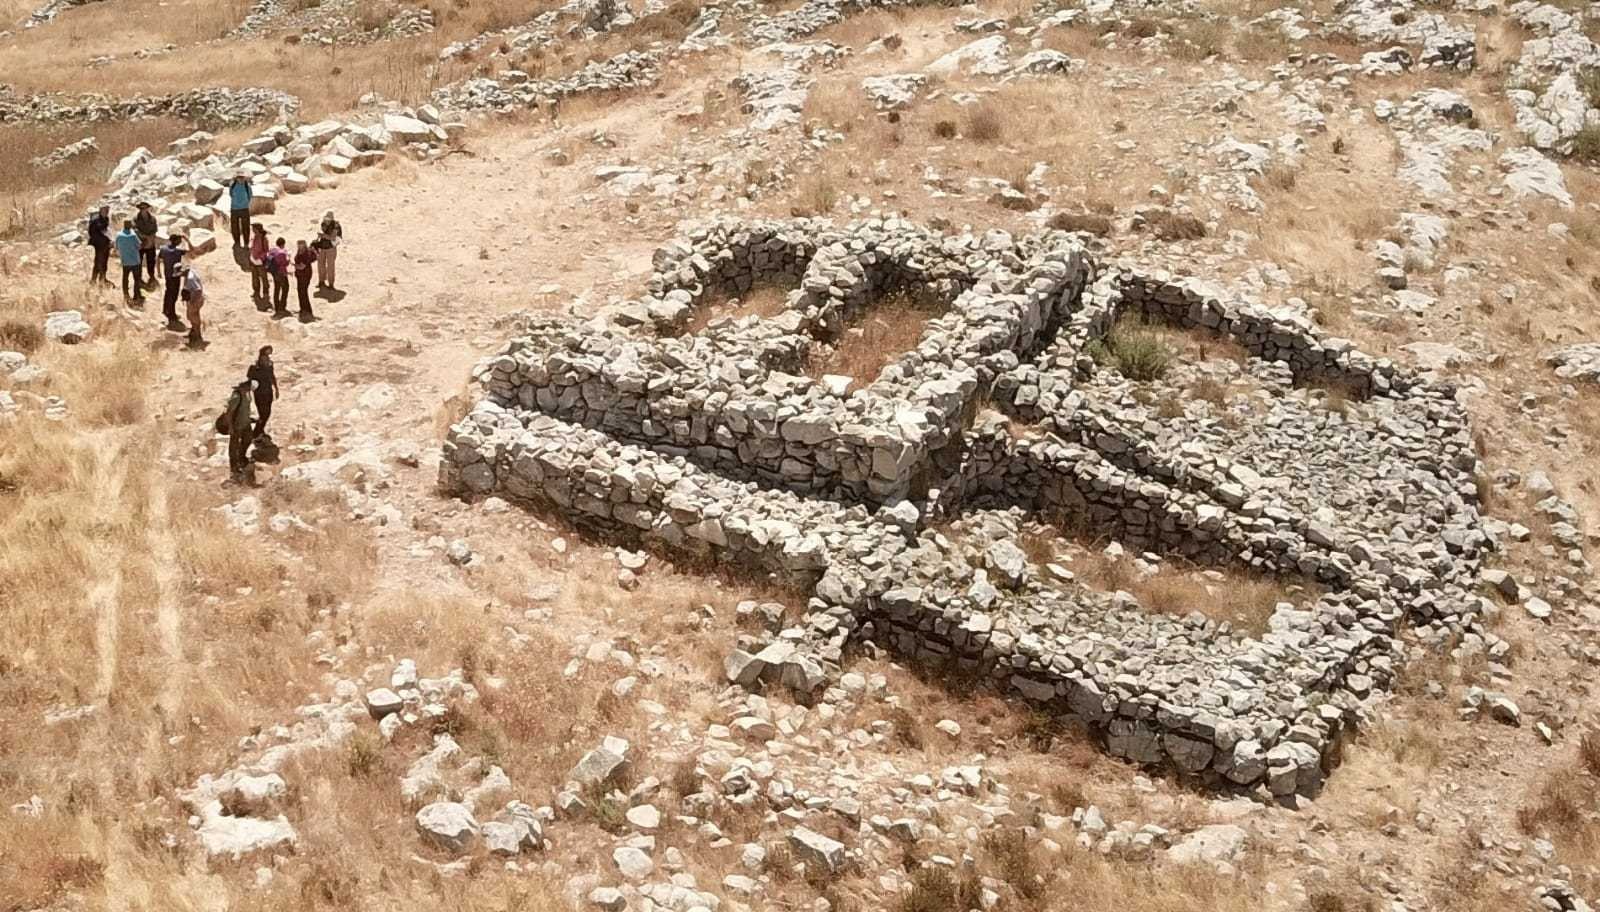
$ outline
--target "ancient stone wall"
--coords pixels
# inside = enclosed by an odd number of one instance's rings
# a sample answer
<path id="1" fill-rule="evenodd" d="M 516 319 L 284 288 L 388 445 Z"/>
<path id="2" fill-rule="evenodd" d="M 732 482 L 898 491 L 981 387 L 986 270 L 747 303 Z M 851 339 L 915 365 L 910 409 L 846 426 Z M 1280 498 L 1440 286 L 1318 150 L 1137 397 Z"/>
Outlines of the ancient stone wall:
<path id="1" fill-rule="evenodd" d="M 659 251 L 646 297 L 584 323 L 541 317 L 481 372 L 487 396 L 447 437 L 440 484 L 467 497 L 494 492 L 559 511 L 574 521 L 666 553 L 695 554 L 781 576 L 810 594 L 807 622 L 764 650 L 730 656 L 729 679 L 813 688 L 856 640 L 870 640 L 920 661 L 989 677 L 1003 689 L 1089 723 L 1112 753 L 1217 783 L 1262 784 L 1278 795 L 1317 789 L 1330 748 L 1362 702 L 1382 693 L 1398 666 L 1400 623 L 1464 624 L 1480 606 L 1471 592 L 1485 540 L 1473 500 L 1471 435 L 1450 390 L 1425 384 L 1341 341 L 1182 281 L 1120 265 L 1100 270 L 1070 236 L 938 235 L 896 219 L 845 226 L 799 221 L 706 223 Z M 1328 594 L 1280 608 L 1255 638 L 1200 616 L 1149 613 L 1122 593 L 1101 593 L 1028 560 L 1015 542 L 1020 518 L 1067 524 L 1187 561 L 1315 580 Z M 1087 348 L 1128 315 L 1227 337 L 1252 355 L 1260 381 L 1280 390 L 1269 422 L 1229 429 L 1187 414 L 1164 418 L 1126 396 L 1128 380 L 1096 366 Z M 846 394 L 795 371 L 812 346 L 825 345 L 891 288 L 939 297 L 949 312 L 929 321 L 918 345 Z M 681 334 L 693 309 L 761 285 L 793 286 L 780 316 L 716 321 L 698 334 Z M 1364 398 L 1351 416 L 1315 411 L 1293 387 L 1333 383 Z"/>

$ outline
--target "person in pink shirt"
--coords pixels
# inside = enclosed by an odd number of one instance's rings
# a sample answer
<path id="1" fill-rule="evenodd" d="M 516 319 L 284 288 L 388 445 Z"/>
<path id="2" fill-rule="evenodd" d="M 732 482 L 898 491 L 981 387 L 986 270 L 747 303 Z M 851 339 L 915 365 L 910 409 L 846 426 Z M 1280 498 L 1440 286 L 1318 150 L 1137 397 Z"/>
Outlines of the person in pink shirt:
<path id="1" fill-rule="evenodd" d="M 287 308 L 288 294 L 288 279 L 290 260 L 285 238 L 277 237 L 275 244 L 265 255 L 265 269 L 271 280 L 272 289 L 273 312 L 275 317 L 285 317 L 290 315 Z"/>
<path id="2" fill-rule="evenodd" d="M 248 247 L 248 252 L 252 283 L 252 298 L 258 302 L 265 302 L 268 298 L 268 279 L 265 267 L 265 262 L 269 249 L 269 243 L 265 228 L 261 223 L 253 224 Z"/>

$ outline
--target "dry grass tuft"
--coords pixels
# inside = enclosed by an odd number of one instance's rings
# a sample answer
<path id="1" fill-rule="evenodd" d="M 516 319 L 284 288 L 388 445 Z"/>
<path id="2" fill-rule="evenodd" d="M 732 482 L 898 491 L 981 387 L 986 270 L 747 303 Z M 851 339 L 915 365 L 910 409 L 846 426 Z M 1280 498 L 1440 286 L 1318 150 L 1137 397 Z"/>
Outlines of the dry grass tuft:
<path id="1" fill-rule="evenodd" d="M 1053 214 L 1048 223 L 1049 228 L 1066 231 L 1084 233 L 1103 237 L 1112 234 L 1112 222 L 1108 216 L 1096 213 L 1071 213 L 1061 212 Z"/>
<path id="2" fill-rule="evenodd" d="M 910 889 L 902 897 L 900 905 L 901 912 L 963 912 L 981 907 L 982 884 L 971 870 L 964 871 L 959 879 L 945 866 L 929 864 L 915 870 L 910 876 Z"/>
<path id="3" fill-rule="evenodd" d="M 684 329 L 684 335 L 695 335 L 714 323 L 725 321 L 735 322 L 753 316 L 765 319 L 777 316 L 784 311 L 788 293 L 788 289 L 775 285 L 756 286 L 740 297 L 716 304 L 703 303 L 694 310 Z"/>
<path id="4" fill-rule="evenodd" d="M 1152 232 L 1160 239 L 1167 242 L 1199 239 L 1205 237 L 1207 233 L 1205 223 L 1193 215 L 1178 213 L 1168 209 L 1158 209 L 1144 215 L 1144 227 Z"/>
<path id="5" fill-rule="evenodd" d="M 995 101 L 985 100 L 964 107 L 964 135 L 969 140 L 981 143 L 996 143 L 1008 135 L 1008 118 L 1004 109 Z"/>
<path id="6" fill-rule="evenodd" d="M 1579 756 L 1582 767 L 1590 776 L 1600 779 L 1600 731 L 1588 731 L 1581 735 L 1579 741 Z"/>
<path id="7" fill-rule="evenodd" d="M 854 327 L 847 329 L 835 343 L 815 350 L 806 367 L 807 375 L 817 378 L 829 374 L 852 377 L 860 385 L 869 383 L 894 359 L 917 346 L 929 320 L 943 312 L 943 306 L 936 307 L 903 293 L 893 293 L 869 306 Z"/>
<path id="8" fill-rule="evenodd" d="M 831 163 L 825 163 L 814 170 L 801 176 L 797 181 L 790 208 L 793 216 L 812 217 L 827 215 L 838 206 L 841 196 L 841 176 L 837 167 Z"/>
<path id="9" fill-rule="evenodd" d="M 818 121 L 829 129 L 849 134 L 858 126 L 874 122 L 877 118 L 877 111 L 857 81 L 846 79 L 832 79 L 820 83 L 808 93 L 802 111 L 803 119 L 808 122 Z"/>
<path id="10" fill-rule="evenodd" d="M 0 321 L 0 350 L 14 350 L 27 354 L 31 354 L 41 347 L 46 340 L 41 328 L 14 318 Z"/>

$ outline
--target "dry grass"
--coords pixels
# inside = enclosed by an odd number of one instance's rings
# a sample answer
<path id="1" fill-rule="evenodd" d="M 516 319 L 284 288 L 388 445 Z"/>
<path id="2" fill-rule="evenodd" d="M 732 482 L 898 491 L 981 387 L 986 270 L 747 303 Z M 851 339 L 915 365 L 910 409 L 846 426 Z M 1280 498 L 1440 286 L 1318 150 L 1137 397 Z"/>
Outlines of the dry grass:
<path id="1" fill-rule="evenodd" d="M 1154 867 L 1142 863 L 1109 859 L 1066 839 L 1059 853 L 1047 852 L 1021 829 L 996 829 L 985 838 L 977 858 L 977 873 L 998 880 L 1009 899 L 1008 908 L 1023 910 L 1139 908 L 1140 912 L 1190 912 L 1195 909 L 1235 912 L 1259 908 L 1259 896 L 1245 878 L 1223 877 L 1197 866 Z M 952 906 L 950 912 L 965 908 Z"/>
<path id="2" fill-rule="evenodd" d="M 794 216 L 813 217 L 827 215 L 833 211 L 841 199 L 841 185 L 846 179 L 844 167 L 831 160 L 821 163 L 813 170 L 799 177 L 791 196 L 790 211 Z"/>
<path id="3" fill-rule="evenodd" d="M 833 345 L 820 347 L 807 362 L 806 373 L 817 378 L 829 374 L 852 377 L 858 386 L 870 383 L 892 360 L 916 347 L 924 332 L 928 321 L 943 312 L 943 307 L 936 307 L 903 293 L 895 293 L 869 305 L 854 327 L 848 328 Z"/>
<path id="4" fill-rule="evenodd" d="M 802 111 L 803 119 L 809 123 L 819 123 L 829 129 L 848 134 L 865 124 L 869 124 L 877 119 L 877 113 L 872 103 L 860 86 L 858 79 L 832 78 L 820 82 L 808 93 Z"/>
<path id="5" fill-rule="evenodd" d="M 963 107 L 963 133 L 968 140 L 980 143 L 996 143 L 1007 137 L 1011 132 L 1011 120 L 1014 115 L 999 103 L 991 100 L 984 100 Z"/>
<path id="6" fill-rule="evenodd" d="M 1306 600 L 1307 594 L 1279 579 L 1234 572 L 1212 571 L 1175 571 L 1168 569 L 1132 585 L 1132 591 L 1147 608 L 1164 614 L 1183 615 L 1197 611 L 1214 621 L 1225 622 L 1248 633 L 1258 634 L 1266 630 L 1268 620 L 1280 602 L 1298 603 Z M 1222 574 L 1222 579 L 1208 578 L 1205 573 Z"/>
<path id="7" fill-rule="evenodd" d="M 777 316 L 783 312 L 789 290 L 772 284 L 755 287 L 741 297 L 714 304 L 702 304 L 694 310 L 684 330 L 684 334 L 692 335 L 702 331 L 714 322 L 725 321 L 737 321 L 752 316 L 765 319 Z"/>
<path id="8" fill-rule="evenodd" d="M 1161 240 L 1169 242 L 1204 238 L 1207 233 L 1205 223 L 1195 216 L 1166 209 L 1158 209 L 1145 214 L 1143 226 Z"/>
<path id="9" fill-rule="evenodd" d="M 1080 232 L 1103 237 L 1112 234 L 1112 222 L 1108 216 L 1097 213 L 1074 213 L 1060 212 L 1052 215 L 1048 223 L 1050 228 L 1072 232 Z"/>
<path id="10" fill-rule="evenodd" d="M 14 237 L 41 227 L 52 227 L 59 222 L 83 217 L 121 156 L 142 145 L 160 154 L 169 142 L 193 132 L 193 126 L 171 118 L 137 121 L 45 127 L 15 124 L 0 127 L 0 238 Z M 35 169 L 30 160 L 86 136 L 94 136 L 100 148 L 47 170 Z M 113 213 L 114 218 L 131 217 L 132 213 Z"/>

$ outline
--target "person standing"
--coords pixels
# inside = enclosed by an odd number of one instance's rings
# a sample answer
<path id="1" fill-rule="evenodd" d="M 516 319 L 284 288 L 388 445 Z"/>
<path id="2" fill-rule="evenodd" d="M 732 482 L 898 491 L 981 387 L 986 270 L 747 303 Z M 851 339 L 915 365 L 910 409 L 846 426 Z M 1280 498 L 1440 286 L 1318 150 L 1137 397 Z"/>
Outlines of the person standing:
<path id="1" fill-rule="evenodd" d="M 273 248 L 268 252 L 266 260 L 266 271 L 271 280 L 274 317 L 285 317 L 290 314 L 287 308 L 288 296 L 288 276 L 290 261 L 285 238 L 278 237 Z"/>
<path id="2" fill-rule="evenodd" d="M 134 229 L 133 220 L 124 220 L 122 230 L 114 239 L 122 269 L 121 280 L 122 290 L 125 299 L 136 305 L 143 303 L 144 299 L 141 277 L 142 256 L 139 237 Z M 129 284 L 131 279 L 132 286 L 131 293 Z"/>
<path id="3" fill-rule="evenodd" d="M 227 186 L 230 202 L 230 227 L 234 248 L 244 247 L 250 237 L 251 229 L 250 209 L 253 195 L 250 181 L 242 171 L 236 174 Z"/>
<path id="4" fill-rule="evenodd" d="M 229 455 L 230 481 L 239 484 L 248 484 L 253 480 L 248 452 L 252 439 L 252 422 L 251 405 L 254 382 L 248 379 L 233 387 L 219 428 L 229 435 Z"/>
<path id="5" fill-rule="evenodd" d="M 309 292 L 314 270 L 318 260 L 316 252 L 310 248 L 305 240 L 299 240 L 293 260 L 297 289 L 299 309 L 299 316 L 302 322 L 310 322 L 315 320 Z"/>
<path id="6" fill-rule="evenodd" d="M 144 265 L 147 273 L 146 280 L 148 287 L 155 288 L 157 259 L 159 225 L 149 202 L 141 200 L 137 207 L 137 213 L 133 221 L 135 229 L 140 239 L 140 248 Z"/>
<path id="7" fill-rule="evenodd" d="M 318 252 L 318 288 L 334 290 L 337 254 L 338 248 L 342 242 L 342 226 L 335 218 L 332 210 L 327 210 L 324 215 L 319 227 L 319 236 L 316 243 Z"/>
<path id="8" fill-rule="evenodd" d="M 259 303 L 267 300 L 269 295 L 266 265 L 266 259 L 269 248 L 269 243 L 264 224 L 257 223 L 252 226 L 248 250 L 252 287 L 252 299 Z"/>
<path id="9" fill-rule="evenodd" d="M 205 344 L 202 333 L 202 321 L 201 312 L 204 305 L 204 288 L 199 270 L 193 265 L 182 266 L 183 286 L 182 294 L 186 304 L 186 313 L 189 323 L 188 343 L 191 348 L 199 348 Z"/>
<path id="10" fill-rule="evenodd" d="M 186 239 L 180 234 L 173 233 L 168 239 L 167 243 L 159 249 L 158 256 L 161 262 L 165 285 L 163 299 L 163 313 L 167 321 L 167 329 L 179 332 L 185 328 L 178 318 L 176 306 L 181 294 L 182 280 L 182 264 L 185 254 L 183 247 Z"/>
<path id="11" fill-rule="evenodd" d="M 107 272 L 112 241 L 110 231 L 109 206 L 102 205 L 90 218 L 87 227 L 88 240 L 93 250 L 94 257 L 90 283 L 111 284 L 107 277 Z"/>
<path id="12" fill-rule="evenodd" d="M 259 348 L 258 358 L 247 371 L 247 376 L 254 384 L 254 400 L 257 416 L 252 436 L 258 439 L 266 436 L 265 429 L 272 412 L 272 406 L 279 393 L 275 375 L 275 368 L 271 358 L 273 347 L 269 345 Z"/>

